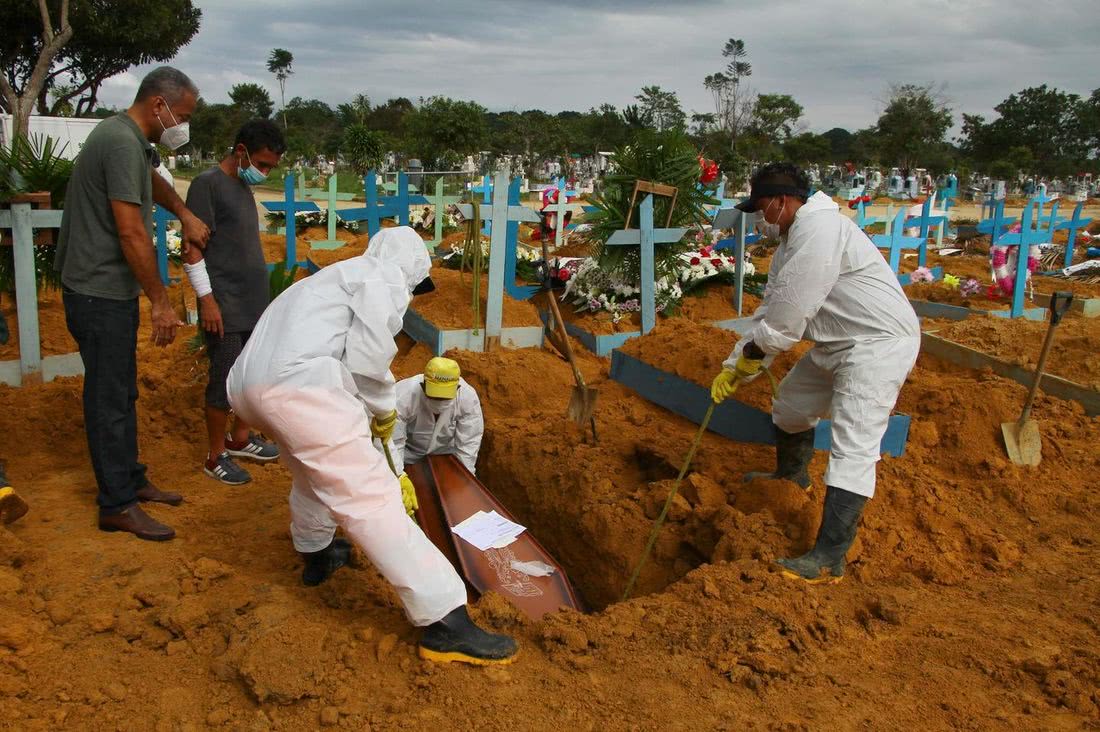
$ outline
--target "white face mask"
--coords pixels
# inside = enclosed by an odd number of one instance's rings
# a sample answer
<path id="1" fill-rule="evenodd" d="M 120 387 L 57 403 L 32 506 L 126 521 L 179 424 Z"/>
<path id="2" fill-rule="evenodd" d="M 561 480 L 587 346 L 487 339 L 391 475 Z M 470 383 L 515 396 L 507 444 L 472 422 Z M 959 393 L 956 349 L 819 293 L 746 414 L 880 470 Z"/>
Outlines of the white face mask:
<path id="1" fill-rule="evenodd" d="M 166 127 L 158 114 L 157 118 L 160 122 L 163 130 L 159 142 L 172 150 L 176 150 L 185 145 L 189 142 L 189 122 L 178 123 L 168 105 L 166 100 L 163 100 L 174 124 L 172 127 Z"/>
<path id="2" fill-rule="evenodd" d="M 426 400 L 429 411 L 438 416 L 446 410 L 452 404 L 453 400 L 449 399 L 435 399 L 429 398 Z"/>
<path id="3" fill-rule="evenodd" d="M 767 221 L 767 213 L 771 211 L 772 206 L 770 203 L 768 207 L 761 215 L 764 223 L 763 222 L 762 232 L 765 237 L 771 239 L 779 239 L 781 235 L 780 228 L 778 223 L 772 223 Z M 774 199 L 771 203 L 775 203 Z"/>

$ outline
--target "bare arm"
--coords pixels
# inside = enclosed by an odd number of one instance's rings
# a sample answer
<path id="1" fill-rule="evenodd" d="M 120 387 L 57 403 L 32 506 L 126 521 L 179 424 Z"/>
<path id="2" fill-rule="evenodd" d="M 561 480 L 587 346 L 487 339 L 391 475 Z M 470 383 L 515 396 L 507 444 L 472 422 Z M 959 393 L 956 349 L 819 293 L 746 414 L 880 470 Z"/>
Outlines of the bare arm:
<path id="1" fill-rule="evenodd" d="M 111 200 L 112 211 L 119 234 L 120 245 L 128 264 L 152 305 L 153 342 L 160 346 L 166 346 L 174 340 L 176 328 L 181 324 L 171 309 L 166 289 L 160 279 L 153 244 L 146 229 L 140 205 L 116 200 Z"/>
<path id="2" fill-rule="evenodd" d="M 185 255 L 189 252 L 192 246 L 201 249 L 205 247 L 210 233 L 208 227 L 186 207 L 184 202 L 169 183 L 154 170 L 151 170 L 153 198 L 154 202 L 177 216 L 182 224 L 181 253 Z"/>

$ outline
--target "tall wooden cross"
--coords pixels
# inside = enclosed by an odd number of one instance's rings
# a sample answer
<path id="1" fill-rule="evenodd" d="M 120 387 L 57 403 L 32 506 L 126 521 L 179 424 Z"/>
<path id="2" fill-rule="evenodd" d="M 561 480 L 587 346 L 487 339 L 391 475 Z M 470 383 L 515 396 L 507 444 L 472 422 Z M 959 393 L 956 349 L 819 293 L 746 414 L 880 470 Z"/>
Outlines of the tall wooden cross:
<path id="1" fill-rule="evenodd" d="M 179 220 L 176 216 L 162 206 L 156 205 L 153 212 L 155 241 L 159 274 L 163 285 L 169 286 L 167 235 L 169 223 Z"/>
<path id="2" fill-rule="evenodd" d="M 398 172 L 397 193 L 392 196 L 378 196 L 377 172 L 370 170 L 364 177 L 365 206 L 361 208 L 343 209 L 342 218 L 348 221 L 367 221 L 368 235 L 373 236 L 381 230 L 381 222 L 383 218 L 395 217 L 399 225 L 409 226 L 409 207 L 414 204 L 428 204 L 428 199 L 421 195 L 409 195 L 407 175 L 403 172 Z"/>
<path id="3" fill-rule="evenodd" d="M 625 229 L 614 232 L 606 243 L 611 246 L 636 246 L 640 247 L 641 275 L 640 285 L 641 293 L 640 309 L 643 334 L 649 333 L 655 325 L 656 317 L 655 294 L 656 285 L 655 276 L 655 245 L 680 241 L 687 232 L 687 228 L 654 228 L 653 215 L 653 193 L 646 195 L 639 209 L 639 229 Z"/>
<path id="4" fill-rule="evenodd" d="M 1023 315 L 1026 283 L 1029 272 L 1028 267 L 1028 253 L 1031 246 L 1050 241 L 1052 231 L 1050 227 L 1045 228 L 1036 220 L 1033 228 L 1033 207 L 1029 205 L 1024 210 L 1021 222 L 1021 231 L 1017 233 L 1004 233 L 1000 237 L 992 236 L 991 243 L 995 246 L 1018 246 L 1016 269 L 1010 317 L 1015 318 Z M 1037 205 L 1034 210 L 1038 211 Z"/>
<path id="5" fill-rule="evenodd" d="M 897 214 L 892 223 L 888 228 L 888 233 L 883 235 L 874 235 L 870 237 L 872 241 L 877 247 L 889 249 L 888 263 L 892 271 L 897 274 L 899 269 L 902 250 L 918 249 L 920 266 L 924 266 L 925 256 L 927 248 L 927 236 L 921 237 L 908 237 L 904 233 L 906 227 L 907 213 L 903 207 Z"/>
<path id="6" fill-rule="evenodd" d="M 713 228 L 717 230 L 722 229 L 732 229 L 734 237 L 717 241 L 714 246 L 715 251 L 722 251 L 732 249 L 735 259 L 735 276 L 734 297 L 733 304 L 740 318 L 743 307 L 744 267 L 745 253 L 747 246 L 761 239 L 762 235 L 755 233 L 750 233 L 748 229 L 750 216 L 736 209 L 721 209 L 714 221 Z"/>
<path id="7" fill-rule="evenodd" d="M 549 204 L 542 210 L 546 212 L 551 212 L 555 214 L 555 225 L 554 230 L 555 244 L 555 248 L 560 247 L 562 243 L 561 239 L 563 231 L 565 231 L 567 226 L 566 221 L 566 214 L 573 212 L 573 205 L 567 200 L 571 195 L 576 196 L 575 191 L 571 192 L 566 190 L 564 178 L 558 179 L 557 190 L 557 203 Z"/>
<path id="8" fill-rule="evenodd" d="M 320 209 L 315 202 L 298 202 L 295 197 L 295 176 L 292 172 L 284 178 L 284 200 L 280 202 L 262 202 L 267 211 L 284 213 L 286 221 L 284 230 L 286 238 L 286 265 L 288 269 L 295 264 L 304 264 L 304 262 L 298 262 L 296 248 L 296 213 L 305 211 L 318 213 Z"/>
<path id="9" fill-rule="evenodd" d="M 889 224 L 893 218 L 893 204 L 888 204 L 886 216 L 875 217 L 867 215 L 867 210 L 870 206 L 861 199 L 857 202 L 855 222 L 859 228 L 864 230 L 873 225 L 880 223 Z"/>
<path id="10" fill-rule="evenodd" d="M 991 241 L 996 239 L 1017 223 L 1018 219 L 1004 217 L 1004 202 L 1003 199 L 994 202 L 990 212 L 990 216 L 979 222 L 976 228 L 979 233 L 987 234 L 991 236 Z"/>
<path id="11" fill-rule="evenodd" d="M 1066 244 L 1066 249 L 1064 261 L 1064 266 L 1068 268 L 1072 265 L 1073 252 L 1079 230 L 1084 228 L 1090 224 L 1092 220 L 1091 218 L 1083 219 L 1081 215 L 1086 201 L 1079 201 L 1076 206 L 1071 218 L 1055 224 L 1054 230 L 1066 230 L 1068 236 Z"/>
<path id="12" fill-rule="evenodd" d="M 479 193 L 482 195 L 482 206 L 491 205 L 493 188 L 493 179 L 487 174 L 485 174 L 480 185 L 476 185 L 471 188 L 471 192 L 476 194 Z M 491 224 L 490 220 L 486 219 L 482 228 L 481 234 L 488 236 L 491 234 Z"/>
<path id="13" fill-rule="evenodd" d="M 327 239 L 311 242 L 311 249 L 326 250 L 336 249 L 344 246 L 345 242 L 336 238 L 337 217 L 338 218 L 336 205 L 338 200 L 352 200 L 354 194 L 346 193 L 338 193 L 337 188 L 337 175 L 334 173 L 329 176 L 327 191 Z M 307 195 L 313 197 L 319 197 L 319 192 L 311 189 Z"/>
<path id="14" fill-rule="evenodd" d="M 433 250 L 441 244 L 443 239 L 443 223 L 445 219 L 447 209 L 449 205 L 458 203 L 462 200 L 462 196 L 444 196 L 444 179 L 441 175 L 436 180 L 433 196 L 429 197 L 429 202 L 434 208 L 434 237 L 427 244 Z"/>
<path id="15" fill-rule="evenodd" d="M 515 204 L 508 201 L 512 196 L 507 173 L 502 170 L 496 173 L 494 178 L 492 203 L 480 206 L 480 216 L 483 221 L 491 222 L 490 261 L 488 279 L 485 334 L 486 338 L 485 347 L 487 351 L 499 344 L 502 330 L 503 298 L 507 284 L 506 263 L 508 248 L 508 231 L 510 222 L 522 222 L 537 222 L 539 219 L 535 211 L 518 203 L 519 189 L 519 180 L 515 180 L 514 195 Z M 473 216 L 472 204 L 459 204 L 459 211 L 468 219 Z"/>
<path id="16" fill-rule="evenodd" d="M 918 267 L 925 267 L 927 262 L 927 241 L 932 227 L 942 227 L 946 220 L 946 215 L 932 215 L 932 196 L 927 196 L 923 202 L 920 215 L 916 217 L 908 217 L 904 223 L 907 228 L 919 228 L 919 236 L 926 244 L 919 249 L 918 260 Z"/>

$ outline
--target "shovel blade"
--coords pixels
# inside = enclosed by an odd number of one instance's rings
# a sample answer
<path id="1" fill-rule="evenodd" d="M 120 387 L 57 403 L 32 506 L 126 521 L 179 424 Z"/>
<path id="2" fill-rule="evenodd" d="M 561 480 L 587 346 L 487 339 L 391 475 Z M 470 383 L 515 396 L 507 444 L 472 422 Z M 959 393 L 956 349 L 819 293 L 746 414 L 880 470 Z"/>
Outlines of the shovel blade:
<path id="1" fill-rule="evenodd" d="M 1041 440 L 1037 423 L 1029 420 L 1022 424 L 1015 422 L 1002 423 L 1002 430 L 1009 459 L 1015 464 L 1034 467 L 1039 465 L 1041 461 Z"/>
<path id="2" fill-rule="evenodd" d="M 595 409 L 598 397 L 598 391 L 594 388 L 574 386 L 571 392 L 571 396 L 567 411 L 567 417 L 580 425 L 585 425 L 591 418 Z"/>

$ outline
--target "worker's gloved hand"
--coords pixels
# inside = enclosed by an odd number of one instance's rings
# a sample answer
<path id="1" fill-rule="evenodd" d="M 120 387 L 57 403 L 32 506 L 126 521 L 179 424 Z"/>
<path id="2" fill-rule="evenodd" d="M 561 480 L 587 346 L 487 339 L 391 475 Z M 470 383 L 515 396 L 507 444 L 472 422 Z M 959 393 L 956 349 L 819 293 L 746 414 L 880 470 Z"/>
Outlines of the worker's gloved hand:
<path id="1" fill-rule="evenodd" d="M 711 390 L 712 400 L 716 403 L 720 403 L 734 394 L 741 380 L 736 371 L 726 368 L 724 368 L 715 378 L 712 383 Z"/>
<path id="2" fill-rule="evenodd" d="M 740 381 L 747 381 L 756 376 L 762 370 L 764 362 L 763 359 L 755 359 L 749 358 L 742 354 L 738 359 L 735 365 L 734 372 Z"/>
<path id="3" fill-rule="evenodd" d="M 410 478 L 403 472 L 399 477 L 399 482 L 401 487 L 402 501 L 407 514 L 411 517 L 418 508 L 419 508 L 414 486 Z"/>
<path id="4" fill-rule="evenodd" d="M 371 432 L 372 436 L 379 439 L 384 442 L 388 442 L 391 438 L 396 424 L 397 416 L 396 410 L 393 410 L 386 414 L 373 416 L 370 425 Z"/>

